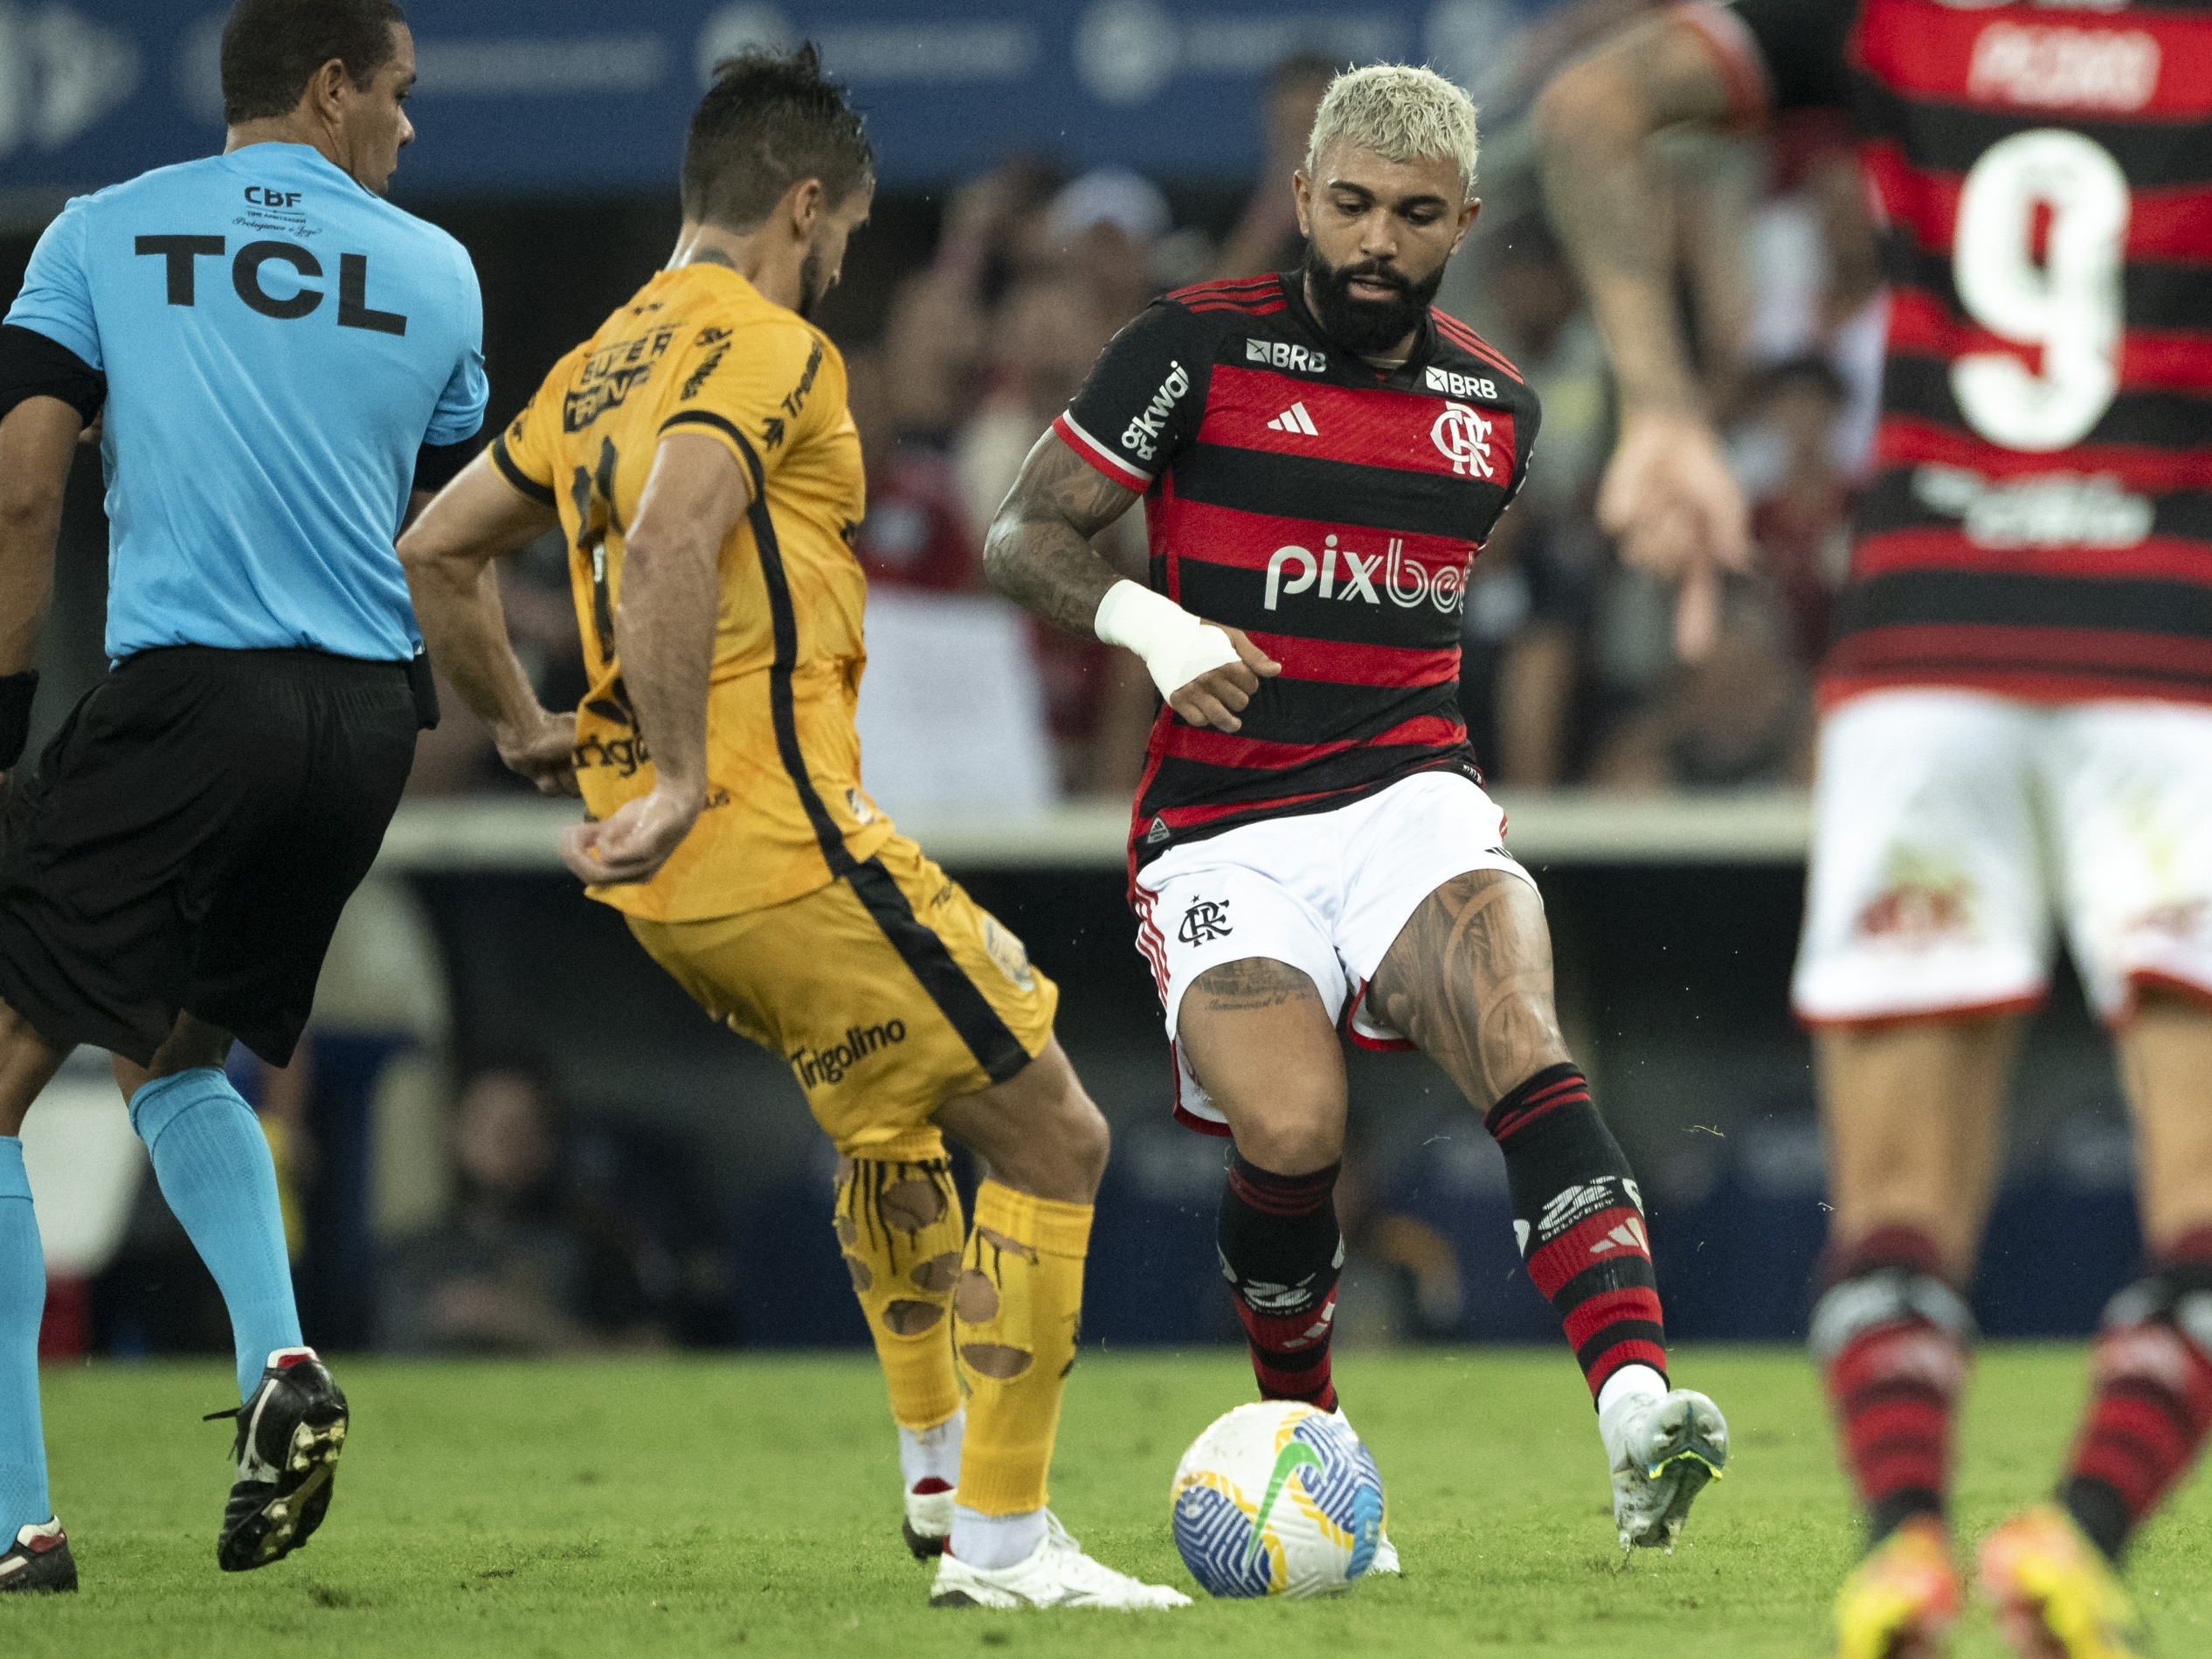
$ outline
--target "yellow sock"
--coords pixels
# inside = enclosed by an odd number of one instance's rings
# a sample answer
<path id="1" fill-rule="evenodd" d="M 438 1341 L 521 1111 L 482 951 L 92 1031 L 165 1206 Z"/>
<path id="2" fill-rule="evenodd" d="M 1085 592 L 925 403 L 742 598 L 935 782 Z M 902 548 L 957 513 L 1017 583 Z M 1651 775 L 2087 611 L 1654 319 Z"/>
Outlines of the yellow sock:
<path id="1" fill-rule="evenodd" d="M 969 1393 L 968 1417 L 957 1488 L 960 1505 L 985 1515 L 1020 1514 L 1043 1506 L 1064 1381 L 1074 1363 L 1079 1331 L 1084 1262 L 1093 1206 L 1036 1199 L 987 1179 L 978 1190 L 974 1225 L 953 1303 L 954 1344 Z"/>
<path id="2" fill-rule="evenodd" d="M 902 1158 L 840 1158 L 833 1226 L 886 1378 L 893 1417 L 900 1426 L 918 1431 L 935 1427 L 952 1416 L 961 1405 L 947 1317 L 957 1280 L 964 1228 L 961 1207 L 941 1140 L 901 1146 Z"/>

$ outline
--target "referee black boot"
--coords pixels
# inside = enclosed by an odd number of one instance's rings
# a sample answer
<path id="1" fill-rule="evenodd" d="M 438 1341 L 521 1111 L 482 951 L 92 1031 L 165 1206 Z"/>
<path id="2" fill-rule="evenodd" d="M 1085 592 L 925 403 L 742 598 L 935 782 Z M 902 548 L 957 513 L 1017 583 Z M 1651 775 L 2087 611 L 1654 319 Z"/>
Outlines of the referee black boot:
<path id="1" fill-rule="evenodd" d="M 237 1421 L 236 1472 L 218 1541 L 218 1564 L 225 1572 L 245 1571 L 268 1565 L 305 1544 L 324 1518 L 332 1496 L 335 1467 L 349 1427 L 347 1400 L 312 1348 L 279 1350 L 271 1358 L 254 1393 L 239 1407 L 209 1414 L 206 1421 L 231 1416 Z"/>
<path id="2" fill-rule="evenodd" d="M 57 1518 L 42 1524 L 30 1524 L 20 1528 L 10 1548 L 0 1555 L 0 1593 L 42 1593 L 75 1591 L 79 1588 L 77 1571 L 65 1531 Z"/>

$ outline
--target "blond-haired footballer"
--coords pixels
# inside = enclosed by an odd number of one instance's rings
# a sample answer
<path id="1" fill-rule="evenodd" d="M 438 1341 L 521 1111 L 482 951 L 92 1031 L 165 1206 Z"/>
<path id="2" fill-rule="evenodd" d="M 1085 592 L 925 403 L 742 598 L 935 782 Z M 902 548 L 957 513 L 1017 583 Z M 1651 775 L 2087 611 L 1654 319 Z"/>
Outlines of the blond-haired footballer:
<path id="1" fill-rule="evenodd" d="M 847 239 L 870 211 L 874 156 L 861 124 L 807 47 L 785 57 L 750 52 L 722 66 L 692 121 L 682 175 L 685 221 L 673 261 L 550 374 L 530 406 L 430 508 L 400 548 L 432 657 L 494 731 L 506 761 L 552 793 L 580 791 L 591 816 L 563 836 L 563 860 L 709 1014 L 791 1061 L 815 1116 L 840 1151 L 834 1226 L 885 1372 L 900 1437 L 908 1538 L 918 1556 L 940 1552 L 934 1605 L 1175 1607 L 1187 1599 L 1115 1573 L 1086 1557 L 1045 1507 L 1062 1384 L 1075 1357 L 1084 1255 L 1109 1132 L 1051 1033 L 1057 992 L 1020 945 L 873 807 L 862 788 L 854 713 L 862 667 L 865 582 L 847 543 L 865 511 L 863 464 L 838 349 L 805 318 L 838 275 Z M 558 523 L 567 537 L 591 690 L 574 719 L 540 709 L 508 646 L 489 561 Z M 948 1172 L 945 1130 L 988 1160 L 971 1232 Z"/>

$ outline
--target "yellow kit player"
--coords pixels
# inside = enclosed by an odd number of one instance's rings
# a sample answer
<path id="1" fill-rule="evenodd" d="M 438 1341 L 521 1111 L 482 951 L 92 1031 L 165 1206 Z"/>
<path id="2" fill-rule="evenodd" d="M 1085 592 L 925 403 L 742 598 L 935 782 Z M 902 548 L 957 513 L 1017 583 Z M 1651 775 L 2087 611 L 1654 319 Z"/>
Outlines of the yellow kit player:
<path id="1" fill-rule="evenodd" d="M 723 65 L 690 123 L 682 178 L 685 222 L 672 263 L 554 369 L 524 413 L 424 514 L 400 548 L 432 658 L 495 733 L 504 759 L 550 792 L 581 792 L 591 816 L 563 835 L 563 860 L 707 1011 L 786 1059 L 841 1156 L 833 1223 L 885 1372 L 901 1442 L 909 1539 L 918 1555 L 943 1552 L 930 1599 L 936 1605 L 1168 1607 L 1186 1600 L 1092 1562 L 1046 1509 L 1046 1477 L 1078 1328 L 1083 1261 L 1109 1132 L 1051 1033 L 1058 992 L 1010 935 L 874 809 L 861 787 L 854 707 L 862 669 L 865 582 L 848 543 L 865 510 L 862 460 L 838 349 L 808 321 L 873 199 L 873 155 L 861 123 L 807 47 L 788 57 L 749 52 Z M 591 691 L 572 720 L 540 709 L 508 644 L 490 562 L 558 524 L 566 535 Z M 988 1162 L 970 1230 L 948 1172 L 944 1131 Z"/>

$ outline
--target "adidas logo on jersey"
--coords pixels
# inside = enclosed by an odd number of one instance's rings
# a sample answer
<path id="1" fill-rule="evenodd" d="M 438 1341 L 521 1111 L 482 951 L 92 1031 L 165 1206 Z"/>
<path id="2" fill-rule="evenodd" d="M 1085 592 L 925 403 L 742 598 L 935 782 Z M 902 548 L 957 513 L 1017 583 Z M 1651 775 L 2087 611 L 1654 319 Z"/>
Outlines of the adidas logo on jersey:
<path id="1" fill-rule="evenodd" d="M 1276 418 L 1266 423 L 1269 430 L 1317 437 L 1317 430 L 1303 404 L 1300 401 L 1294 404 Z"/>

